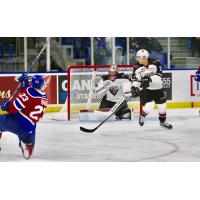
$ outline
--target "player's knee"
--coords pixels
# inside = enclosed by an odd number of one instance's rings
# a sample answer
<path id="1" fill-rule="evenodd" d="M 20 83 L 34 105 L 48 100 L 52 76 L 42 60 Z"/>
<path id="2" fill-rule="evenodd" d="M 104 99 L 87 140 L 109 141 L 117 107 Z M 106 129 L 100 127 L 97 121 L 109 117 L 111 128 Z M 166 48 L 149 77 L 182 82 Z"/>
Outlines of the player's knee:
<path id="1" fill-rule="evenodd" d="M 153 110 L 155 103 L 153 102 L 150 102 L 146 103 L 143 107 L 143 111 L 148 114 L 149 113 Z"/>
<path id="2" fill-rule="evenodd" d="M 161 113 L 166 113 L 166 103 L 161 103 L 163 104 L 157 104 L 158 108 L 158 112 Z"/>
<path id="3" fill-rule="evenodd" d="M 124 109 L 117 112 L 116 115 L 119 119 L 131 119 L 131 111 L 128 107 Z"/>
<path id="4" fill-rule="evenodd" d="M 131 111 L 125 114 L 121 115 L 121 119 L 131 119 Z"/>

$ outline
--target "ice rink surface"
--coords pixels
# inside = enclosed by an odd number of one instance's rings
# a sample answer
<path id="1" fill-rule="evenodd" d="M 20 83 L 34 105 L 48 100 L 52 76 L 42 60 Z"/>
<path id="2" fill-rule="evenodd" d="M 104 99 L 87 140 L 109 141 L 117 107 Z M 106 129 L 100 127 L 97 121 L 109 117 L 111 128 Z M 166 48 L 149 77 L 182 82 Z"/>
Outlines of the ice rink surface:
<path id="1" fill-rule="evenodd" d="M 17 137 L 11 133 L 5 132 L 0 143 L 2 149 L 0 152 L 0 161 L 24 161 L 28 162 L 39 161 L 78 161 L 82 162 L 87 161 L 102 161 L 106 162 L 113 161 L 125 162 L 144 161 L 196 161 L 200 161 L 200 119 L 198 109 L 168 109 L 168 122 L 172 123 L 173 127 L 173 130 L 167 130 L 160 127 L 159 124 L 156 110 L 148 117 L 146 119 L 144 127 L 139 127 L 137 117 L 130 121 L 117 121 L 107 122 L 94 133 L 84 133 L 79 130 L 80 126 L 91 128 L 96 126 L 97 122 L 87 122 L 72 121 L 68 122 L 64 121 L 57 121 L 48 119 L 44 119 L 38 124 L 37 131 L 35 151 L 31 159 L 27 161 L 23 159 L 18 143 Z M 48 117 L 53 114 L 46 114 Z"/>

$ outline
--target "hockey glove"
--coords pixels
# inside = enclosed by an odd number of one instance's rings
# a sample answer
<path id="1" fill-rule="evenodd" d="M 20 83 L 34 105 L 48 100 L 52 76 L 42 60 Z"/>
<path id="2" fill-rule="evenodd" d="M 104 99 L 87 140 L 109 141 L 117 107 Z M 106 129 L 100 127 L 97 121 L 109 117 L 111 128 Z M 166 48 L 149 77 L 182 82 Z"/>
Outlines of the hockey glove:
<path id="1" fill-rule="evenodd" d="M 152 79 L 148 76 L 144 77 L 141 79 L 141 87 L 144 89 L 148 88 L 150 83 L 151 81 L 152 83 Z"/>
<path id="2" fill-rule="evenodd" d="M 134 86 L 132 86 L 131 89 L 132 96 L 135 98 L 141 95 L 139 94 L 141 93 L 139 88 Z"/>
<path id="3" fill-rule="evenodd" d="M 19 85 L 20 83 L 20 88 L 25 88 L 29 86 L 29 82 L 27 74 L 23 73 L 18 79 Z"/>
<path id="4" fill-rule="evenodd" d="M 10 104 L 10 101 L 3 101 L 1 105 L 1 110 L 6 111 L 8 108 Z"/>

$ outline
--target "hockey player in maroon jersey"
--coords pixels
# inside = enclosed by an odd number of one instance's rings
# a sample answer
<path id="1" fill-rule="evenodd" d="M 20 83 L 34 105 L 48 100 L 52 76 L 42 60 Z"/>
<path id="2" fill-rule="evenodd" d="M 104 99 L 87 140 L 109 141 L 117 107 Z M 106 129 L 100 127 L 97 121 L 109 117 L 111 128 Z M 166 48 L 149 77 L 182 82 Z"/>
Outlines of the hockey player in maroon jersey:
<path id="1" fill-rule="evenodd" d="M 45 82 L 42 76 L 38 75 L 33 76 L 31 82 L 31 86 L 30 86 L 28 78 L 26 74 L 22 74 L 22 76 L 18 79 L 19 85 L 20 83 L 20 88 L 16 97 L 11 101 L 6 101 L 1 104 L 1 109 L 8 112 L 9 114 L 0 115 L 0 133 L 2 136 L 2 132 L 7 131 L 11 132 L 17 135 L 19 139 L 19 146 L 21 149 L 24 158 L 29 159 L 33 152 L 35 143 L 36 125 L 39 120 L 43 117 L 44 111 L 47 106 L 48 102 L 47 96 L 43 91 L 45 87 Z"/>
<path id="2" fill-rule="evenodd" d="M 116 65 L 112 65 L 109 70 L 109 72 L 107 75 L 103 75 L 98 83 L 95 88 L 96 92 L 101 99 L 99 110 L 107 109 L 111 109 L 119 100 L 124 94 L 125 92 L 125 85 L 130 86 L 131 86 L 131 80 L 129 76 L 127 74 L 123 73 L 119 73 L 118 69 Z M 122 120 L 123 119 L 131 119 L 131 111 L 126 102 L 116 113 L 116 119 Z"/>
<path id="3" fill-rule="evenodd" d="M 132 93 L 134 97 L 139 96 L 141 97 L 141 99 L 143 107 L 141 114 L 140 112 L 139 122 L 140 126 L 143 126 L 145 117 L 150 113 L 154 106 L 154 104 L 157 104 L 158 108 L 158 112 L 160 124 L 160 126 L 168 129 L 172 129 L 173 128 L 171 124 L 166 121 L 166 115 L 167 111 L 166 104 L 167 99 L 162 87 L 162 74 L 160 62 L 158 60 L 149 58 L 149 52 L 144 49 L 140 49 L 136 54 L 136 59 L 139 63 L 136 63 L 136 67 L 134 67 L 133 78 L 135 81 L 133 82 Z"/>

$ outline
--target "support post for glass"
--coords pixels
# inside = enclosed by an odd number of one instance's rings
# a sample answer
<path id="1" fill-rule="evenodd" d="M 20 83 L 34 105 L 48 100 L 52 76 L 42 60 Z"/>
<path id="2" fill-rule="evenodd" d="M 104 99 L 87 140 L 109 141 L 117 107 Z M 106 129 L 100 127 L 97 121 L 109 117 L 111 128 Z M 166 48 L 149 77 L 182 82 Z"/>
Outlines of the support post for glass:
<path id="1" fill-rule="evenodd" d="M 27 60 L 27 37 L 24 37 L 24 72 L 27 72 L 27 65 L 28 67 Z"/>
<path id="2" fill-rule="evenodd" d="M 91 37 L 91 65 L 94 65 L 94 37 Z"/>
<path id="3" fill-rule="evenodd" d="M 50 71 L 50 37 L 46 37 L 47 48 L 46 49 L 46 63 L 47 63 L 46 67 L 46 71 Z"/>
<path id="4" fill-rule="evenodd" d="M 167 59 L 167 63 L 168 69 L 172 68 L 169 66 L 171 66 L 170 59 L 170 37 L 168 37 L 168 43 L 167 44 L 168 48 Z"/>
<path id="5" fill-rule="evenodd" d="M 127 61 L 127 65 L 129 65 L 129 47 L 130 49 L 129 42 L 129 37 L 127 37 L 126 42 L 127 40 L 126 46 L 127 44 L 127 51 L 126 55 Z"/>
<path id="6" fill-rule="evenodd" d="M 112 37 L 112 64 L 116 65 L 115 64 L 115 37 Z"/>

